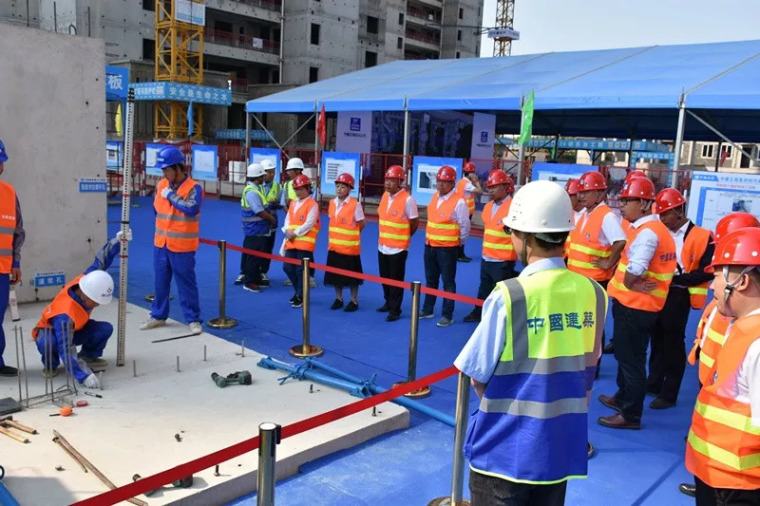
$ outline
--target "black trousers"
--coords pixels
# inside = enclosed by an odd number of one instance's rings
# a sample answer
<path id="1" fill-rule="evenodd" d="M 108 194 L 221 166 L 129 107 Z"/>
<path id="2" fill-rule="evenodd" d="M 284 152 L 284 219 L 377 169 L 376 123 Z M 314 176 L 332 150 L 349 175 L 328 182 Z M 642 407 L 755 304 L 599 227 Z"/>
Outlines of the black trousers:
<path id="1" fill-rule="evenodd" d="M 275 244 L 276 235 L 275 230 L 272 230 L 269 236 L 267 236 L 266 253 L 272 254 Z M 270 267 L 271 261 L 270 259 L 262 259 L 262 273 L 268 273 Z"/>
<path id="2" fill-rule="evenodd" d="M 760 489 L 752 490 L 724 489 L 714 488 L 701 481 L 699 478 L 695 478 L 696 492 L 696 502 L 697 506 L 760 506 Z"/>
<path id="3" fill-rule="evenodd" d="M 426 244 L 424 252 L 424 261 L 426 281 L 426 287 L 435 289 L 439 289 L 439 283 L 442 279 L 443 290 L 453 294 L 456 294 L 456 277 L 457 261 L 459 250 L 459 246 L 449 247 L 434 247 Z M 454 300 L 445 298 L 442 304 L 442 316 L 449 319 L 453 319 L 454 306 L 455 306 Z M 427 293 L 424 298 L 423 307 L 422 311 L 425 313 L 433 313 L 436 297 Z"/>
<path id="4" fill-rule="evenodd" d="M 665 305 L 660 313 L 651 336 L 651 351 L 649 363 L 649 374 L 647 380 L 647 391 L 672 403 L 676 402 L 685 370 L 686 361 L 685 336 L 686 328 L 691 308 L 689 294 L 686 288 L 673 287 L 669 290 Z"/>
<path id="5" fill-rule="evenodd" d="M 403 281 L 405 277 L 405 270 L 408 251 L 403 251 L 396 254 L 388 255 L 378 252 L 379 275 L 382 277 L 396 280 Z M 395 287 L 383 284 L 383 292 L 385 303 L 390 309 L 389 311 L 390 315 L 400 315 L 404 292 L 402 288 Z"/>
<path id="6" fill-rule="evenodd" d="M 469 484 L 472 506 L 562 506 L 565 502 L 567 481 L 549 485 L 538 485 L 513 482 L 485 475 L 471 470 L 469 477 Z"/>
<path id="7" fill-rule="evenodd" d="M 650 312 L 627 307 L 614 300 L 613 305 L 614 331 L 615 348 L 614 355 L 618 363 L 617 382 L 618 390 L 615 396 L 616 403 L 621 408 L 623 417 L 630 422 L 639 422 L 643 411 L 643 405 L 646 393 L 646 353 L 650 336 L 655 326 L 658 316 L 658 312 Z"/>
<path id="8" fill-rule="evenodd" d="M 246 279 L 246 283 L 260 284 L 264 259 L 260 257 L 246 254 L 243 257 L 245 261 L 243 271 Z M 267 242 L 268 236 L 245 236 L 243 246 L 246 249 L 250 249 L 256 251 L 266 252 Z"/>
<path id="9" fill-rule="evenodd" d="M 480 268 L 480 281 L 477 298 L 484 299 L 488 297 L 495 287 L 498 282 L 516 277 L 515 267 L 516 261 L 491 262 L 481 259 Z M 475 306 L 474 311 L 481 315 L 482 310 L 482 306 Z"/>

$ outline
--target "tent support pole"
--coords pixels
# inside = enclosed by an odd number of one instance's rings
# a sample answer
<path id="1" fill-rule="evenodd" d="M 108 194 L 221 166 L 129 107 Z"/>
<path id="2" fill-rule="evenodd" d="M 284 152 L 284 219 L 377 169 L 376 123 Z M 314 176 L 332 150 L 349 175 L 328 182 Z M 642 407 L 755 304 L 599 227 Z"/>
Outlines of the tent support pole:
<path id="1" fill-rule="evenodd" d="M 734 148 L 746 156 L 751 160 L 755 160 L 754 159 L 751 154 L 744 150 L 742 146 L 732 141 L 725 135 L 718 130 L 706 121 L 691 111 L 686 111 L 687 113 L 698 121 L 703 125 L 729 144 Z"/>
<path id="2" fill-rule="evenodd" d="M 723 142 L 721 139 L 718 144 L 716 155 L 715 168 L 715 172 L 719 171 L 720 164 L 720 160 L 722 157 L 722 150 Z"/>
<path id="3" fill-rule="evenodd" d="M 524 184 L 523 179 L 523 164 L 525 156 L 525 145 L 522 143 L 518 143 L 518 159 L 517 176 L 516 180 L 518 185 Z M 524 111 L 524 102 L 525 100 L 523 96 L 520 103 L 521 115 L 521 122 L 520 120 L 521 130 L 525 120 Z"/>
<path id="4" fill-rule="evenodd" d="M 256 113 L 250 113 L 250 117 L 252 117 L 261 128 L 261 129 L 265 131 L 275 145 L 280 149 L 282 149 L 282 147 L 277 141 L 271 133 L 272 132 L 268 131 L 262 123 L 255 114 Z M 297 132 L 301 130 L 299 129 L 293 135 L 297 134 Z M 288 143 L 286 141 L 283 145 Z"/>
<path id="5" fill-rule="evenodd" d="M 404 126 L 403 149 L 403 155 L 402 164 L 406 172 L 408 169 L 409 145 L 409 133 L 410 117 L 410 113 L 407 108 L 407 100 L 405 96 L 404 105 Z"/>
<path id="6" fill-rule="evenodd" d="M 554 147 L 553 151 L 552 160 L 556 162 L 558 160 L 559 154 L 559 145 L 560 135 L 556 133 L 554 140 Z"/>
<path id="7" fill-rule="evenodd" d="M 316 168 L 316 186 L 315 199 L 318 204 L 321 204 L 321 200 L 320 181 L 321 181 L 319 153 L 319 127 L 318 104 L 315 99 L 314 106 L 315 129 L 314 134 L 314 160 Z"/>
<path id="8" fill-rule="evenodd" d="M 679 176 L 678 172 L 680 167 L 680 157 L 683 143 L 685 119 L 685 98 L 683 94 L 680 96 L 679 107 L 678 122 L 677 129 L 674 150 L 673 172 L 671 180 L 671 187 L 677 188 Z"/>
<path id="9" fill-rule="evenodd" d="M 251 113 L 246 112 L 246 127 L 245 146 L 245 150 L 244 159 L 247 165 L 250 161 L 249 156 L 251 145 Z"/>

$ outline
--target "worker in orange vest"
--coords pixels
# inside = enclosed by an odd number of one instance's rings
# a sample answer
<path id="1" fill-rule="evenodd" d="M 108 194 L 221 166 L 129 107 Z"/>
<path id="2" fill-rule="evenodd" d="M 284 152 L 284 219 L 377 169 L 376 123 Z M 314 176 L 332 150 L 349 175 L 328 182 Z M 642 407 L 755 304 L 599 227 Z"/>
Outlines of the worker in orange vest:
<path id="1" fill-rule="evenodd" d="M 502 221 L 507 217 L 514 192 L 514 184 L 510 176 L 500 169 L 495 169 L 488 175 L 486 187 L 491 199 L 485 206 L 482 212 L 482 218 L 484 225 L 483 235 L 482 256 L 480 267 L 480 281 L 477 297 L 482 300 L 486 299 L 499 281 L 510 279 L 516 276 L 515 266 L 517 258 L 512 242 L 511 233 L 505 232 Z M 471 313 L 464 317 L 464 322 L 480 322 L 482 310 L 481 306 L 475 306 Z"/>
<path id="2" fill-rule="evenodd" d="M 3 322 L 9 299 L 10 287 L 19 283 L 22 275 L 20 264 L 20 251 L 25 241 L 25 233 L 20 205 L 15 190 L 12 185 L 0 180 L 0 376 L 11 377 L 16 377 L 18 373 L 17 368 L 5 364 L 3 357 L 5 346 L 5 335 L 3 329 Z M 0 139 L 0 176 L 4 169 L 4 164 L 8 159 L 7 150 Z"/>
<path id="3" fill-rule="evenodd" d="M 169 314 L 169 293 L 172 276 L 176 282 L 183 314 L 192 334 L 198 335 L 203 332 L 200 312 L 198 290 L 195 272 L 195 254 L 199 244 L 199 228 L 203 191 L 200 185 L 189 177 L 188 170 L 185 165 L 185 156 L 176 146 L 166 146 L 157 153 L 156 167 L 162 169 L 163 175 L 156 188 L 154 206 L 156 214 L 154 248 L 155 295 L 149 319 L 140 326 L 141 330 L 153 329 L 164 325 Z"/>
<path id="4" fill-rule="evenodd" d="M 437 289 L 442 277 L 444 290 L 451 293 L 456 293 L 456 265 L 460 247 L 466 240 L 469 235 L 470 223 L 467 206 L 464 199 L 454 189 L 456 178 L 456 170 L 450 166 L 443 166 L 438 171 L 436 181 L 437 190 L 427 208 L 426 242 L 424 256 L 426 287 Z M 444 299 L 442 309 L 442 317 L 436 324 L 440 327 L 447 327 L 453 323 L 454 300 Z M 433 318 L 433 311 L 436 300 L 435 296 L 426 293 L 419 319 Z"/>
<path id="5" fill-rule="evenodd" d="M 298 265 L 283 263 L 283 270 L 288 277 L 294 289 L 294 296 L 289 300 L 291 307 L 298 308 L 303 305 L 303 286 L 302 282 L 303 268 L 300 261 L 305 258 L 314 259 L 314 252 L 320 225 L 319 208 L 317 203 L 311 196 L 312 187 L 310 178 L 303 174 L 299 174 L 292 181 L 292 187 L 296 195 L 296 200 L 291 200 L 282 230 L 285 235 L 281 252 L 287 257 L 299 260 Z"/>
<path id="6" fill-rule="evenodd" d="M 379 273 L 381 277 L 404 282 L 406 264 L 411 238 L 418 229 L 419 221 L 417 204 L 412 196 L 401 187 L 406 177 L 406 171 L 399 165 L 392 165 L 386 170 L 384 181 L 385 191 L 382 196 L 378 210 L 379 224 L 378 257 Z M 391 322 L 399 320 L 401 313 L 401 306 L 404 293 L 404 289 L 383 284 L 384 304 L 376 310 L 380 312 L 387 312 L 386 321 Z"/>
<path id="7" fill-rule="evenodd" d="M 578 197 L 579 179 L 572 178 L 567 180 L 565 185 L 565 189 L 571 200 L 572 211 L 573 215 L 572 214 L 573 223 L 576 224 L 580 216 L 581 212 L 584 208 Z M 567 263 L 571 243 L 570 234 L 568 236 L 565 242 L 564 253 L 563 257 Z"/>
<path id="8" fill-rule="evenodd" d="M 652 212 L 655 195 L 654 185 L 650 179 L 637 178 L 624 185 L 620 195 L 622 215 L 632 223 L 634 230 L 624 250 L 614 275 L 608 285 L 608 294 L 614 299 L 613 308 L 615 347 L 615 357 L 618 362 L 617 391 L 613 396 L 601 395 L 599 399 L 601 403 L 617 412 L 615 414 L 599 418 L 598 423 L 606 427 L 618 429 L 640 429 L 646 389 L 646 356 L 648 341 L 656 323 L 659 311 L 664 307 L 670 283 L 677 265 L 675 243 L 667 228 Z"/>
<path id="9" fill-rule="evenodd" d="M 464 199 L 467 206 L 470 222 L 476 209 L 475 197 L 481 195 L 483 191 L 479 178 L 476 171 L 476 165 L 472 162 L 466 162 L 463 167 L 463 177 L 458 182 L 456 186 L 456 192 Z M 464 243 L 461 243 L 459 251 L 459 256 L 457 261 L 462 262 L 470 262 L 472 259 L 465 254 L 464 247 Z"/>
<path id="10" fill-rule="evenodd" d="M 340 173 L 335 181 L 336 197 L 329 202 L 328 252 L 327 261 L 328 266 L 360 273 L 363 273 L 360 254 L 361 250 L 361 242 L 360 235 L 365 225 L 365 218 L 362 207 L 358 200 L 350 195 L 350 191 L 354 189 L 355 183 L 353 176 L 346 173 Z M 350 287 L 351 299 L 344 309 L 345 312 L 355 312 L 358 308 L 358 290 L 363 280 L 352 277 L 327 271 L 325 275 L 324 284 L 334 286 L 336 297 L 330 309 L 335 310 L 343 308 L 343 286 Z"/>
<path id="11" fill-rule="evenodd" d="M 760 270 L 760 228 L 743 228 L 724 236 L 717 244 L 713 261 L 708 270 L 714 271 L 713 289 L 719 313 L 734 319 L 727 330 L 725 342 L 715 359 L 715 370 L 713 378 L 702 386 L 697 398 L 686 446 L 686 467 L 695 477 L 697 505 L 760 505 Z"/>
<path id="12" fill-rule="evenodd" d="M 675 273 L 670 285 L 665 305 L 661 311 L 651 337 L 651 351 L 649 361 L 649 374 L 647 380 L 647 392 L 657 397 L 648 405 L 653 409 L 665 409 L 675 406 L 686 365 L 685 332 L 691 309 L 702 310 L 705 305 L 711 275 L 704 271 L 712 259 L 714 248 L 710 231 L 694 224 L 686 216 L 686 198 L 675 188 L 666 188 L 656 195 L 655 207 L 661 222 L 668 228 L 676 244 L 677 264 Z"/>
<path id="13" fill-rule="evenodd" d="M 632 170 L 626 174 L 624 181 L 624 185 L 629 182 L 633 179 L 638 178 L 647 178 L 645 172 L 641 170 Z M 628 237 L 633 231 L 633 228 L 630 222 L 624 218 L 623 218 L 621 222 L 621 226 Z M 612 353 L 612 350 L 608 351 L 605 349 L 604 353 Z"/>

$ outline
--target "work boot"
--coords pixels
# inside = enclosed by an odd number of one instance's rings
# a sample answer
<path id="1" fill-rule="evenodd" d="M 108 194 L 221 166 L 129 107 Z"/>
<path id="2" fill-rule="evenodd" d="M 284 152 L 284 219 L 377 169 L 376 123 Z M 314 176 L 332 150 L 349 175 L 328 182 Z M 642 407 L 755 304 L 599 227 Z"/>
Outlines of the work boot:
<path id="1" fill-rule="evenodd" d="M 143 322 L 139 327 L 140 330 L 147 330 L 159 327 L 166 325 L 166 319 L 157 319 L 150 317 L 147 321 Z"/>
<path id="2" fill-rule="evenodd" d="M 235 280 L 234 283 L 236 285 L 240 285 L 244 283 L 245 281 L 245 275 L 243 274 L 239 274 Z"/>
<path id="3" fill-rule="evenodd" d="M 481 313 L 482 312 L 477 309 L 473 309 L 473 311 L 464 317 L 463 321 L 466 322 L 480 322 L 481 320 Z"/>
<path id="4" fill-rule="evenodd" d="M 201 322 L 193 322 L 189 323 L 189 325 L 190 333 L 194 335 L 198 335 L 203 333 L 203 330 Z"/>
<path id="5" fill-rule="evenodd" d="M 86 364 L 92 368 L 103 368 L 109 365 L 108 361 L 100 357 L 90 357 L 79 353 L 78 357 L 82 359 Z"/>
<path id="6" fill-rule="evenodd" d="M 52 370 L 44 368 L 42 372 L 43 377 L 46 379 L 50 379 L 55 377 L 59 374 L 60 370 L 60 368 L 56 368 L 55 370 Z"/>
<path id="7" fill-rule="evenodd" d="M 0 376 L 7 377 L 15 377 L 19 374 L 17 368 L 11 366 L 5 365 L 1 367 L 0 368 Z"/>

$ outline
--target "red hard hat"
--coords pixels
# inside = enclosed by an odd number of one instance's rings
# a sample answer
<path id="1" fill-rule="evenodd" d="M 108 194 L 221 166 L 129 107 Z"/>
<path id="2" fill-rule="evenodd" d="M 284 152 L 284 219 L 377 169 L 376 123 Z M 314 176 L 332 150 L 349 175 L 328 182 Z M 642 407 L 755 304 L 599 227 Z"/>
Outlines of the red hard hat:
<path id="1" fill-rule="evenodd" d="M 601 190 L 603 190 L 607 188 L 605 177 L 599 171 L 588 171 L 582 175 L 578 181 L 578 192 Z"/>
<path id="2" fill-rule="evenodd" d="M 641 177 L 634 178 L 625 183 L 619 197 L 624 198 L 634 199 L 655 200 L 655 188 L 653 182 L 647 178 Z"/>
<path id="3" fill-rule="evenodd" d="M 385 175 L 385 179 L 399 179 L 404 180 L 406 175 L 404 169 L 399 165 L 392 165 L 387 168 Z"/>
<path id="4" fill-rule="evenodd" d="M 449 166 L 442 166 L 438 171 L 436 179 L 439 181 L 447 181 L 452 182 L 456 181 L 456 171 L 453 167 Z"/>
<path id="5" fill-rule="evenodd" d="M 310 187 L 311 185 L 311 181 L 308 176 L 302 174 L 298 174 L 293 180 L 293 188 Z"/>
<path id="6" fill-rule="evenodd" d="M 498 185 L 503 184 L 507 185 L 507 192 L 510 193 L 514 191 L 514 184 L 512 181 L 511 177 L 502 170 L 496 169 L 490 172 L 487 178 L 486 187 L 490 187 Z"/>
<path id="7" fill-rule="evenodd" d="M 335 183 L 342 183 L 348 185 L 353 190 L 355 186 L 355 182 L 354 177 L 347 173 L 342 173 L 340 174 L 339 174 L 335 181 Z"/>
<path id="8" fill-rule="evenodd" d="M 705 270 L 707 272 L 714 272 L 714 267 L 727 266 L 760 266 L 760 228 L 753 227 L 736 230 L 721 238 L 716 247 L 712 262 Z"/>
<path id="9" fill-rule="evenodd" d="M 466 173 L 472 173 L 476 172 L 476 167 L 474 163 L 469 161 L 464 164 L 463 168 L 463 172 Z"/>
<path id="10" fill-rule="evenodd" d="M 566 182 L 565 189 L 570 196 L 575 195 L 578 193 L 579 189 L 579 180 L 577 179 L 570 179 Z"/>
<path id="11" fill-rule="evenodd" d="M 677 190 L 673 188 L 665 188 L 656 195 L 655 204 L 655 212 L 660 214 L 667 211 L 684 205 L 686 201 L 683 195 Z"/>
<path id="12" fill-rule="evenodd" d="M 756 227 L 760 227 L 760 220 L 750 213 L 744 212 L 735 212 L 727 215 L 720 219 L 716 226 L 714 241 L 717 243 L 725 236 L 741 228 Z"/>
<path id="13" fill-rule="evenodd" d="M 630 172 L 625 176 L 624 182 L 627 182 L 634 178 L 641 177 L 642 177 L 646 178 L 647 177 L 644 171 L 640 170 L 634 170 Z"/>

